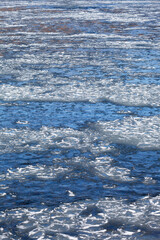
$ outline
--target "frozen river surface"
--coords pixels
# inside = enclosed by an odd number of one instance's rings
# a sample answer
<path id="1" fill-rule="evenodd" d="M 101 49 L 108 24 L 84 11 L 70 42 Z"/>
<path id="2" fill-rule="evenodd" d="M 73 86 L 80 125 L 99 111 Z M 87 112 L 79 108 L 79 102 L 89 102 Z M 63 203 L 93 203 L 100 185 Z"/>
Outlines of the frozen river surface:
<path id="1" fill-rule="evenodd" d="M 53 1 L 49 0 L 3 0 L 0 4 L 0 240 L 102 240 L 160 240 L 160 234 L 160 0 L 130 0 L 126 1 L 98 0 Z"/>

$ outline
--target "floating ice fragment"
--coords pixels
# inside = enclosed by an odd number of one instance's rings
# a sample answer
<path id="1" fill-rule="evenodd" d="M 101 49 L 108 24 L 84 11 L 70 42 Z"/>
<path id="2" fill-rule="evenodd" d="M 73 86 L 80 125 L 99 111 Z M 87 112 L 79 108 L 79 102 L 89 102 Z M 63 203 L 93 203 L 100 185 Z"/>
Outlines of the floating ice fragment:
<path id="1" fill-rule="evenodd" d="M 147 117 L 134 117 L 130 116 L 132 117 L 126 117 L 122 120 L 121 121 L 117 120 L 108 122 L 99 122 L 95 124 L 96 129 L 97 127 L 97 132 L 101 133 L 101 137 L 105 142 L 105 138 L 113 143 L 129 145 L 135 146 L 141 149 L 146 150 L 156 150 L 160 149 L 160 118 L 159 116 Z"/>
<path id="2" fill-rule="evenodd" d="M 24 124 L 25 125 L 29 123 L 28 121 L 18 121 L 15 123 L 20 124 Z"/>
<path id="3" fill-rule="evenodd" d="M 67 191 L 69 196 L 72 197 L 76 196 L 75 195 L 72 191 L 69 190 Z"/>
<path id="4" fill-rule="evenodd" d="M 155 181 L 152 177 L 145 177 L 143 183 L 147 185 L 151 184 L 155 184 L 156 183 L 156 179 Z"/>

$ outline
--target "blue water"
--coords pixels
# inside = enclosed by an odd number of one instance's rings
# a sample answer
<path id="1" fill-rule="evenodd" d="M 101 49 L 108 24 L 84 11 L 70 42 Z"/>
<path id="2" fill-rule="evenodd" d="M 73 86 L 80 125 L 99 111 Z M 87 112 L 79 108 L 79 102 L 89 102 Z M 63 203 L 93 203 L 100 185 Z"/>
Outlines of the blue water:
<path id="1" fill-rule="evenodd" d="M 28 0 L 21 1 L 11 0 L 6 0 L 0 3 L 0 164 L 0 239 L 12 240 L 53 239 L 61 240 L 66 239 L 91 239 L 156 240 L 160 239 L 160 192 L 160 86 L 159 82 L 160 72 L 160 33 L 159 29 L 160 11 L 160 5 L 158 0 L 148 1 L 113 1 L 109 0 L 95 1 L 78 0 L 74 1 Z"/>

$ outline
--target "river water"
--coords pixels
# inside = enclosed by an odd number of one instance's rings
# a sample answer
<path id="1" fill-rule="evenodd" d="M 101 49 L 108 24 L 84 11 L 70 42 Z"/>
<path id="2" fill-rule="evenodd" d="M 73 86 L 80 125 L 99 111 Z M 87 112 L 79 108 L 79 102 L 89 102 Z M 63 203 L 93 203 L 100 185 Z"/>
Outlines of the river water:
<path id="1" fill-rule="evenodd" d="M 104 239 L 121 240 L 160 240 L 160 80 L 160 0 L 128 0 L 124 1 L 102 0 L 65 0 L 3 0 L 0 4 L 0 167 L 0 239 L 11 240 L 48 240 L 52 239 L 63 240 L 99 240 Z"/>

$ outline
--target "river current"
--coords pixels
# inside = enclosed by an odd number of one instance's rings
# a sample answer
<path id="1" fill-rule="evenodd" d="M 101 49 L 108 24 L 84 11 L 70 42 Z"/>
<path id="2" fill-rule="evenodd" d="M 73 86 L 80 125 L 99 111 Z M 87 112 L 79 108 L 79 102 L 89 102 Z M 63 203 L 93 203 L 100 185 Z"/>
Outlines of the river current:
<path id="1" fill-rule="evenodd" d="M 7 240 L 107 240 L 160 240 L 160 0 L 114 0 L 69 0 L 3 0 L 0 4 L 0 239 Z"/>

